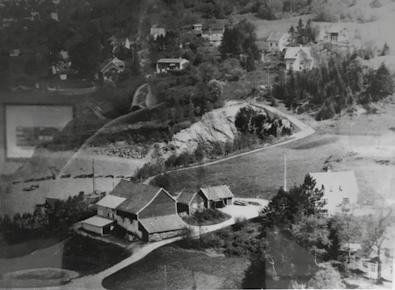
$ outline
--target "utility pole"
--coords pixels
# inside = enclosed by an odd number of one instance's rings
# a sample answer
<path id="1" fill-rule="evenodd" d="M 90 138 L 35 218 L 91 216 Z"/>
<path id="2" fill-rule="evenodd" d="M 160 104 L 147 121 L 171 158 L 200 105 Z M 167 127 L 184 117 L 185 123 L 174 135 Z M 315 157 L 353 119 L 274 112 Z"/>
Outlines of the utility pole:
<path id="1" fill-rule="evenodd" d="M 284 156 L 284 191 L 287 191 L 287 159 L 285 153 Z"/>
<path id="2" fill-rule="evenodd" d="M 95 183 L 95 168 L 94 159 L 92 159 L 92 179 L 93 193 L 95 193 L 95 186 L 96 188 Z"/>
<path id="3" fill-rule="evenodd" d="M 164 281 L 165 279 L 164 284 L 164 290 L 167 290 L 167 265 L 164 265 Z"/>

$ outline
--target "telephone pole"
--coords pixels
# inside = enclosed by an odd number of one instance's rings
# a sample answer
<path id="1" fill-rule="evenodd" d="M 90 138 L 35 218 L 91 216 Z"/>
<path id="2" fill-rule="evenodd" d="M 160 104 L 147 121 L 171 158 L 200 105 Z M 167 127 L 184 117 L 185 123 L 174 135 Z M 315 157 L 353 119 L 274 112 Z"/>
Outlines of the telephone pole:
<path id="1" fill-rule="evenodd" d="M 95 193 L 95 186 L 96 188 L 95 183 L 95 168 L 94 159 L 92 159 L 92 179 L 93 193 Z"/>
<path id="2" fill-rule="evenodd" d="M 287 191 L 287 159 L 285 153 L 284 156 L 284 191 Z"/>

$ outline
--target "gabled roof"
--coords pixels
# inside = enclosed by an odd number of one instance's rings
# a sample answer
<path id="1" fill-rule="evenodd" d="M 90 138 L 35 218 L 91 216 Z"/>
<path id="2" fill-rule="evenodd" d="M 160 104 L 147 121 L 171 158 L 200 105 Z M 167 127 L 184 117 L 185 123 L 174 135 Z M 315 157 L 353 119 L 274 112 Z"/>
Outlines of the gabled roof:
<path id="1" fill-rule="evenodd" d="M 286 36 L 286 33 L 278 32 L 271 32 L 268 38 L 267 37 L 267 41 L 280 41 L 280 39 L 284 36 Z"/>
<path id="2" fill-rule="evenodd" d="M 312 59 L 311 50 L 311 48 L 309 47 L 304 46 L 300 46 L 298 47 L 288 47 L 286 48 L 286 52 L 284 58 L 285 59 L 295 59 L 300 55 L 306 58 L 311 59 Z"/>
<path id="3" fill-rule="evenodd" d="M 122 211 L 131 213 L 136 214 L 148 204 L 156 195 L 162 188 L 154 186 L 122 180 L 114 189 L 110 194 L 113 196 L 117 196 L 127 199 L 119 205 L 116 209 Z"/>
<path id="4" fill-rule="evenodd" d="M 140 219 L 140 222 L 142 226 L 146 229 L 149 234 L 156 233 L 171 231 L 185 229 L 187 226 L 183 221 L 178 215 L 174 214 L 175 215 L 169 215 L 165 216 L 155 217 Z"/>
<path id="5" fill-rule="evenodd" d="M 113 195 L 107 195 L 97 203 L 95 204 L 98 206 L 107 207 L 105 208 L 115 209 L 126 200 L 126 198 Z"/>
<path id="6" fill-rule="evenodd" d="M 102 63 L 100 67 L 100 71 L 104 73 L 105 72 L 111 67 L 111 66 L 120 69 L 118 70 L 123 70 L 125 66 L 125 62 L 121 60 L 116 57 L 112 58 L 110 58 L 106 60 Z"/>
<path id="7" fill-rule="evenodd" d="M 182 203 L 189 204 L 197 193 L 197 192 L 188 191 L 184 191 L 178 196 L 177 201 L 177 202 Z"/>
<path id="8" fill-rule="evenodd" d="M 226 198 L 233 198 L 234 196 L 227 185 L 223 185 L 219 186 L 216 186 L 204 188 L 201 188 L 200 191 L 206 196 L 208 200 L 218 200 Z"/>

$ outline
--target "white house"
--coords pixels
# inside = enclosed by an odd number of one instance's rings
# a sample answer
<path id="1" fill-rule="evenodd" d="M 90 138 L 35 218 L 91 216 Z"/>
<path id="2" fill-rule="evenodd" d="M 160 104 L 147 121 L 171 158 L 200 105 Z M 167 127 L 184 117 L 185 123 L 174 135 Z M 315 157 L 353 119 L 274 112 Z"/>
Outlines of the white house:
<path id="1" fill-rule="evenodd" d="M 197 33 L 201 33 L 203 30 L 203 25 L 201 23 L 197 23 L 192 25 L 192 30 Z"/>
<path id="2" fill-rule="evenodd" d="M 352 208 L 357 202 L 359 191 L 355 175 L 353 171 L 349 171 L 333 172 L 330 171 L 326 172 L 310 173 L 309 175 L 315 180 L 316 184 L 316 188 L 324 190 L 324 195 L 323 197 L 326 201 L 326 209 L 328 210 L 328 214 L 332 215 L 341 212 L 341 204 L 348 204 Z"/>
<path id="3" fill-rule="evenodd" d="M 297 47 L 288 47 L 286 48 L 286 52 L 284 58 L 285 63 L 287 71 L 291 70 L 296 71 L 311 70 L 315 65 L 315 61 L 313 56 L 312 55 L 311 47 L 304 46 L 301 46 Z"/>
<path id="4" fill-rule="evenodd" d="M 189 62 L 187 59 L 181 58 L 162 58 L 157 61 L 156 68 L 157 73 L 162 73 L 170 71 L 179 71 L 185 69 Z"/>
<path id="5" fill-rule="evenodd" d="M 163 38 L 166 34 L 166 32 L 165 28 L 156 26 L 157 25 L 155 25 L 150 28 L 150 35 L 155 41 L 159 36 L 163 36 Z"/>
<path id="6" fill-rule="evenodd" d="M 273 52 L 282 52 L 286 48 L 289 43 L 289 41 L 290 37 L 288 33 L 274 32 L 272 32 L 266 40 L 267 50 Z"/>

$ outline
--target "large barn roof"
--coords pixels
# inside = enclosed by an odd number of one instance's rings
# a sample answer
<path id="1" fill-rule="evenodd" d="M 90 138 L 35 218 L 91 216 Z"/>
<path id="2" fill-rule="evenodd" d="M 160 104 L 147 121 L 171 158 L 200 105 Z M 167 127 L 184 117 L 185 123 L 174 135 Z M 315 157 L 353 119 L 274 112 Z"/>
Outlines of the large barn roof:
<path id="1" fill-rule="evenodd" d="M 114 189 L 110 194 L 116 196 L 125 198 L 127 199 L 116 208 L 123 211 L 132 213 L 136 214 L 153 199 L 156 195 L 162 188 L 149 185 L 122 180 Z"/>
<path id="2" fill-rule="evenodd" d="M 183 221 L 178 215 L 174 214 L 175 215 L 170 215 L 157 217 L 153 217 L 140 219 L 140 222 L 142 226 L 146 229 L 148 233 L 152 234 L 153 233 L 158 233 L 179 230 L 186 228 L 187 226 Z"/>
<path id="3" fill-rule="evenodd" d="M 218 200 L 226 198 L 233 198 L 234 196 L 227 185 L 222 185 L 220 186 L 215 186 L 211 187 L 203 188 L 200 189 L 202 193 L 206 196 L 208 200 Z"/>

